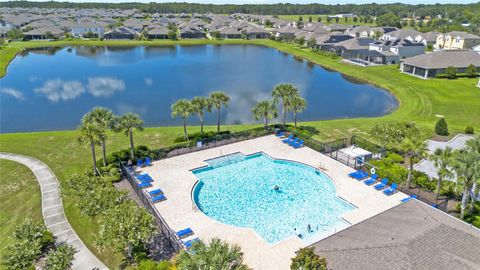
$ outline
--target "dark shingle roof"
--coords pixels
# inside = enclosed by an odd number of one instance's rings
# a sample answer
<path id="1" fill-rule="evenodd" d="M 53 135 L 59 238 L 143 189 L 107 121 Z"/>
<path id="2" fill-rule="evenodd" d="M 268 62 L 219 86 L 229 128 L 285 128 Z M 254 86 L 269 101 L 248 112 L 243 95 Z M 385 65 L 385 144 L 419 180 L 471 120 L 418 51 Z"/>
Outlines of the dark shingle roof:
<path id="1" fill-rule="evenodd" d="M 345 270 L 359 270 L 366 269 L 371 270 L 398 269 L 407 270 L 411 269 L 436 270 L 471 270 L 480 269 L 480 230 L 474 227 L 416 200 L 412 200 L 408 202 L 397 206 L 380 214 L 348 228 L 336 234 L 322 240 L 312 245 L 318 254 L 326 257 L 329 265 L 332 269 Z"/>

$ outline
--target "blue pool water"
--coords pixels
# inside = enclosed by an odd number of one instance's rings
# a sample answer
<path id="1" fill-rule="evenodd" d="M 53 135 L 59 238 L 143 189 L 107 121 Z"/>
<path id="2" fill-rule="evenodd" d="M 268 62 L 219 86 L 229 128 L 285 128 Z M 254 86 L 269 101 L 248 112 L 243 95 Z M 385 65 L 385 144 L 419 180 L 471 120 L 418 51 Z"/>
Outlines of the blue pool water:
<path id="1" fill-rule="evenodd" d="M 236 226 L 252 228 L 269 243 L 274 243 L 295 234 L 294 228 L 307 241 L 319 234 L 333 231 L 347 225 L 340 217 L 354 207 L 336 196 L 334 184 L 326 175 L 309 166 L 291 161 L 273 159 L 262 153 L 246 156 L 239 153 L 205 161 L 210 165 L 193 171 L 199 181 L 194 190 L 194 200 L 200 210 L 210 217 L 220 222 Z M 276 185 L 281 188 L 278 191 L 274 189 Z M 309 224 L 312 230 L 306 231 Z"/>

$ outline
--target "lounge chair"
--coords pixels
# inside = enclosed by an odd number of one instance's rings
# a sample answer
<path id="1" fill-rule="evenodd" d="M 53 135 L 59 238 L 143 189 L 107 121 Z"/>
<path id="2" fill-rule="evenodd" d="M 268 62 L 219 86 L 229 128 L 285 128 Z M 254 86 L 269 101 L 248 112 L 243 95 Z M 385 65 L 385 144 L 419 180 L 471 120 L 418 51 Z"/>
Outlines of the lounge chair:
<path id="1" fill-rule="evenodd" d="M 167 199 L 164 194 L 162 194 L 151 198 L 151 201 L 154 203 L 163 201 Z"/>
<path id="2" fill-rule="evenodd" d="M 356 170 L 358 171 L 349 174 L 349 176 L 355 179 L 360 180 L 364 179 L 368 177 L 368 173 L 361 170 Z"/>
<path id="3" fill-rule="evenodd" d="M 387 185 L 388 184 L 388 180 L 389 179 L 385 178 L 383 179 L 382 179 L 381 183 L 379 183 L 373 187 L 377 190 L 381 190 L 384 189 Z"/>
<path id="4" fill-rule="evenodd" d="M 193 234 L 193 230 L 192 232 L 191 228 L 186 228 L 177 232 L 176 233 L 177 236 L 181 239 L 185 238 Z"/>
<path id="5" fill-rule="evenodd" d="M 148 157 L 146 157 L 145 160 L 145 165 L 147 166 L 151 166 L 152 164 L 151 163 L 151 159 Z"/>
<path id="6" fill-rule="evenodd" d="M 137 167 L 143 167 L 143 163 L 141 159 L 138 159 L 137 162 Z"/>
<path id="7" fill-rule="evenodd" d="M 152 187 L 152 186 L 151 182 L 141 182 L 137 184 L 137 187 L 140 189 L 151 187 Z"/>
<path id="8" fill-rule="evenodd" d="M 153 179 L 147 174 L 143 174 L 136 176 L 137 179 L 142 182 L 148 182 L 146 181 L 153 182 Z"/>
<path id="9" fill-rule="evenodd" d="M 147 193 L 152 197 L 158 195 L 163 194 L 163 191 L 160 189 L 154 189 L 156 190 L 152 190 Z"/>
<path id="10" fill-rule="evenodd" d="M 301 140 L 300 141 L 294 144 L 293 145 L 293 146 L 295 149 L 303 147 L 303 142 L 305 141 Z"/>
<path id="11" fill-rule="evenodd" d="M 193 243 L 200 241 L 200 239 L 199 238 L 195 238 L 187 241 L 183 241 L 183 243 L 187 249 L 192 248 L 190 247 L 194 244 Z"/>
<path id="12" fill-rule="evenodd" d="M 418 197 L 416 195 L 412 195 L 410 196 L 405 198 L 400 201 L 403 203 L 405 203 L 411 200 L 411 199 L 415 199 Z"/>
<path id="13" fill-rule="evenodd" d="M 365 183 L 365 184 L 369 186 L 374 184 L 376 181 L 378 177 L 373 177 L 376 175 L 372 175 L 371 178 L 363 182 Z"/>
<path id="14" fill-rule="evenodd" d="M 389 196 L 393 194 L 396 190 L 398 186 L 397 183 L 392 183 L 391 187 L 383 191 L 384 194 Z"/>
<path id="15" fill-rule="evenodd" d="M 282 140 L 283 143 L 289 143 L 292 139 L 293 141 L 293 135 L 291 135 L 287 138 Z"/>
<path id="16" fill-rule="evenodd" d="M 280 131 L 276 133 L 276 136 L 279 137 L 283 137 L 285 134 L 285 132 L 281 131 Z"/>
<path id="17" fill-rule="evenodd" d="M 295 139 L 287 143 L 291 146 L 292 146 L 297 143 L 299 142 L 299 138 L 297 136 Z"/>

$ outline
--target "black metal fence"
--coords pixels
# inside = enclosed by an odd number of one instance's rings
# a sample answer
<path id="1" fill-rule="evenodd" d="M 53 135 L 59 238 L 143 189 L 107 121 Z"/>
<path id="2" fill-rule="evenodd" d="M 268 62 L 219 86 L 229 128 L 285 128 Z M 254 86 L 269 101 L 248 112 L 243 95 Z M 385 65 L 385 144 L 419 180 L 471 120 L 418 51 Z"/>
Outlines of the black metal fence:
<path id="1" fill-rule="evenodd" d="M 121 163 L 120 167 L 123 173 L 142 202 L 146 209 L 154 216 L 159 232 L 167 239 L 169 244 L 176 253 L 183 249 L 183 245 L 176 235 L 176 234 L 168 225 L 156 208 L 149 199 L 146 194 L 143 190 L 138 188 L 135 178 L 134 172 L 129 171 L 125 165 Z M 158 239 L 155 236 L 154 239 Z"/>

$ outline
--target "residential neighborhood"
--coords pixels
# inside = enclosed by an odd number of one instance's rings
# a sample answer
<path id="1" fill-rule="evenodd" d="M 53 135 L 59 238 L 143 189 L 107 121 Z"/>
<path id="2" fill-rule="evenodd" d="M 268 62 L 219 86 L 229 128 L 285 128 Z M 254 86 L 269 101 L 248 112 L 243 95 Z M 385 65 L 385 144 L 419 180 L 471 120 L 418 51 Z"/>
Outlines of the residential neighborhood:
<path id="1" fill-rule="evenodd" d="M 277 18 L 273 16 L 237 13 L 229 15 L 211 14 L 153 14 L 141 13 L 137 10 L 69 9 L 40 9 L 0 8 L 0 37 L 6 37 L 8 30 L 21 29 L 23 40 L 55 40 L 72 37 L 86 39 L 90 38 L 113 39 L 232 39 L 273 39 L 285 42 L 299 41 L 302 46 L 313 46 L 321 51 L 335 54 L 350 63 L 363 66 L 396 64 L 400 66 L 400 71 L 425 79 L 431 78 L 444 73 L 447 67 L 455 67 L 458 73 L 465 72 L 467 67 L 471 65 L 480 71 L 480 61 L 471 51 L 480 52 L 480 37 L 466 32 L 456 31 L 446 33 L 430 32 L 423 33 L 407 28 L 363 26 L 340 24 L 328 24 L 320 22 L 309 22 L 299 26 L 296 21 Z M 440 53 L 447 50 L 459 50 L 466 51 L 449 54 Z M 335 16 L 342 18 L 351 14 L 341 14 Z M 433 61 L 442 65 L 432 66 Z M 453 56 L 460 56 L 461 60 Z"/>

